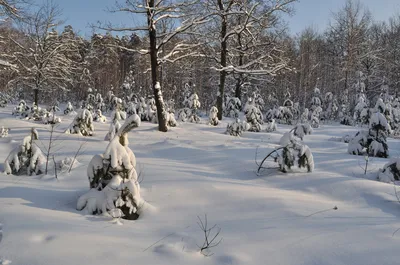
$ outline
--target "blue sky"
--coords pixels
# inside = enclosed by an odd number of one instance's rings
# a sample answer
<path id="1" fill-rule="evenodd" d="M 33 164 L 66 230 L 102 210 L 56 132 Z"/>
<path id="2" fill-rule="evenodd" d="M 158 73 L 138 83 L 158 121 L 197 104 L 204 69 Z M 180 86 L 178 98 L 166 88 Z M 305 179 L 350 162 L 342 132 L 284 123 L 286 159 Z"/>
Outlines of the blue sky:
<path id="1" fill-rule="evenodd" d="M 66 23 L 72 25 L 74 29 L 79 30 L 82 35 L 90 36 L 91 30 L 88 25 L 97 21 L 109 21 L 118 24 L 132 25 L 136 22 L 132 17 L 124 16 L 120 14 L 111 14 L 106 11 L 107 7 L 112 7 L 116 0 L 52 0 L 62 8 L 64 18 L 66 19 Z M 292 34 L 298 33 L 307 26 L 312 25 L 319 30 L 323 30 L 328 24 L 331 13 L 336 11 L 345 4 L 345 0 L 300 0 L 300 2 L 295 4 L 295 14 L 287 19 Z M 400 0 L 361 0 L 362 3 L 369 8 L 373 15 L 375 20 L 385 20 L 389 17 L 400 12 Z M 40 3 L 42 0 L 36 0 L 35 3 Z"/>

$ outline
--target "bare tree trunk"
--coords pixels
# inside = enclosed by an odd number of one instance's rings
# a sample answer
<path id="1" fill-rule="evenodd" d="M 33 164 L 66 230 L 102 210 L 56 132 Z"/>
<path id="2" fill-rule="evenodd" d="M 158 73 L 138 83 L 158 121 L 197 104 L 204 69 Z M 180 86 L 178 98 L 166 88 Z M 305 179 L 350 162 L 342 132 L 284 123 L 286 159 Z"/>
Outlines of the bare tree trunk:
<path id="1" fill-rule="evenodd" d="M 223 14 L 221 18 L 221 28 L 220 35 L 221 41 L 220 62 L 222 68 L 225 68 L 227 65 L 227 43 L 226 39 L 227 27 L 227 20 L 226 15 Z M 223 69 L 220 73 L 220 77 L 219 92 L 217 96 L 217 105 L 218 113 L 217 115 L 219 120 L 222 120 L 223 109 L 223 103 L 224 89 L 226 77 L 226 71 Z M 224 8 L 222 0 L 218 0 L 218 4 L 220 12 L 224 12 Z"/>
<path id="2" fill-rule="evenodd" d="M 148 3 L 150 8 L 147 11 L 147 17 L 149 30 L 150 52 L 151 70 L 152 84 L 155 101 L 157 109 L 157 114 L 159 127 L 159 131 L 163 132 L 167 132 L 168 130 L 166 119 L 164 115 L 164 107 L 162 93 L 161 88 L 157 80 L 158 78 L 157 74 L 158 74 L 157 48 L 156 27 L 153 20 L 153 14 L 155 5 L 154 0 L 149 0 Z"/>

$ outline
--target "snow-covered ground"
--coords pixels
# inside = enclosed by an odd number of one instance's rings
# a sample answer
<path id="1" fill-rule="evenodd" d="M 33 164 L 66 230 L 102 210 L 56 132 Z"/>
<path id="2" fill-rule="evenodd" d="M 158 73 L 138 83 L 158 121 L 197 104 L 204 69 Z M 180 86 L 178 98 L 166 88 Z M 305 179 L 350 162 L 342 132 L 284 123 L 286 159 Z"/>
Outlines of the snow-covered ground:
<path id="1" fill-rule="evenodd" d="M 370 161 L 367 178 L 363 174 L 364 158 L 347 154 L 347 144 L 330 139 L 357 132 L 356 128 L 334 125 L 323 125 L 310 136 L 305 136 L 305 142 L 312 150 L 316 166 L 313 173 L 292 173 L 286 174 L 275 172 L 259 176 L 255 174 L 257 167 L 254 161 L 256 150 L 259 145 L 259 159 L 277 146 L 281 135 L 292 127 L 279 126 L 276 133 L 246 133 L 240 138 L 225 135 L 226 121 L 214 128 L 203 124 L 182 124 L 166 133 L 157 132 L 155 124 L 143 122 L 141 126 L 129 133 L 130 147 L 135 153 L 141 175 L 142 196 L 149 204 L 137 221 L 122 221 L 122 225 L 109 217 L 88 215 L 75 209 L 78 197 L 90 189 L 85 169 L 93 155 L 103 153 L 108 142 L 103 141 L 110 124 L 95 123 L 95 136 L 86 138 L 63 134 L 59 138 L 56 156 L 57 160 L 73 156 L 83 140 L 87 141 L 82 155 L 78 155 L 80 165 L 68 173 L 59 173 L 57 180 L 53 173 L 43 176 L 16 176 L 0 174 L 0 248 L 0 264 L 36 265 L 119 264 L 271 264 L 298 265 L 303 264 L 328 265 L 349 264 L 354 265 L 399 264 L 400 256 L 398 249 L 400 233 L 392 235 L 400 226 L 400 204 L 396 199 L 394 186 L 373 180 L 377 170 L 389 160 L 375 158 Z M 44 125 L 16 119 L 10 115 L 11 107 L 0 109 L 0 124 L 11 128 L 9 137 L 0 139 L 0 162 L 4 161 L 12 148 L 26 136 L 32 126 L 38 128 L 40 139 L 46 145 L 49 135 Z M 197 251 L 205 238 L 197 225 L 198 217 L 204 218 L 206 213 L 210 225 L 217 224 L 221 229 L 222 243 L 211 250 L 215 254 L 206 258 Z M 400 140 L 388 139 L 391 157 L 400 156 Z M 73 117 L 63 117 L 63 122 L 57 129 L 58 134 L 68 127 Z"/>

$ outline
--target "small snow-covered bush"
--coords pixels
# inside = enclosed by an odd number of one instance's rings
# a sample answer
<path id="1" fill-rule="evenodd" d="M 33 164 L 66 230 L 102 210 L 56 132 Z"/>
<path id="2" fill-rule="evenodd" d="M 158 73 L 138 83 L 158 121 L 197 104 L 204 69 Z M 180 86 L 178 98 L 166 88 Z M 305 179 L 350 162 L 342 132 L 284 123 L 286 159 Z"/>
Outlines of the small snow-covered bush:
<path id="1" fill-rule="evenodd" d="M 209 125 L 216 126 L 220 123 L 219 122 L 217 115 L 218 113 L 218 109 L 214 106 L 210 109 L 209 120 Z"/>
<path id="2" fill-rule="evenodd" d="M 266 132 L 273 132 L 277 130 L 277 125 L 275 121 L 275 119 L 271 119 L 271 120 L 266 122 Z"/>
<path id="3" fill-rule="evenodd" d="M 262 131 L 261 130 L 261 125 L 263 122 L 263 118 L 260 110 L 256 107 L 252 105 L 247 105 L 245 110 L 245 114 L 247 122 L 250 126 L 249 131 L 258 132 Z"/>
<path id="4" fill-rule="evenodd" d="M 44 155 L 38 146 L 33 141 L 38 139 L 38 134 L 37 130 L 32 128 L 30 135 L 26 136 L 23 140 L 22 144 L 18 146 L 13 150 L 9 154 L 4 163 L 5 171 L 6 174 L 21 175 L 26 174 L 31 175 L 34 173 L 38 175 L 43 173 L 46 160 Z"/>
<path id="5" fill-rule="evenodd" d="M 224 116 L 234 118 L 238 118 L 240 113 L 241 105 L 242 105 L 240 99 L 236 97 L 230 97 L 232 98 L 227 98 L 227 101 L 224 108 L 223 112 Z"/>
<path id="6" fill-rule="evenodd" d="M 57 163 L 58 167 L 61 172 L 67 172 L 71 167 L 71 169 L 77 167 L 79 164 L 78 160 L 76 158 L 72 157 L 66 157 Z"/>
<path id="7" fill-rule="evenodd" d="M 94 131 L 93 118 L 91 112 L 87 109 L 83 109 L 79 111 L 79 112 L 76 116 L 71 124 L 65 132 L 65 133 L 70 134 L 78 134 L 84 136 L 92 136 Z"/>
<path id="8" fill-rule="evenodd" d="M 171 110 L 169 110 L 165 112 L 167 124 L 167 126 L 172 127 L 176 127 L 178 124 L 175 118 L 175 113 Z"/>
<path id="9" fill-rule="evenodd" d="M 77 210 L 81 210 L 85 209 L 91 214 L 108 214 L 114 217 L 120 217 L 131 220 L 138 219 L 140 212 L 140 207 L 143 201 L 140 195 L 140 187 L 136 170 L 136 158 L 129 146 L 127 134 L 131 129 L 136 128 L 140 125 L 140 117 L 136 113 L 127 119 L 118 132 L 116 136 L 111 140 L 103 154 L 94 156 L 90 162 L 87 171 L 89 182 L 90 190 L 79 198 L 77 204 Z"/>
<path id="10" fill-rule="evenodd" d="M 395 181 L 399 181 L 400 179 L 400 159 L 398 158 L 397 158 L 384 165 L 383 169 L 380 169 L 378 175 L 378 180 L 383 181 L 381 182 L 391 183 Z"/>
<path id="11" fill-rule="evenodd" d="M 18 106 L 15 107 L 12 112 L 12 115 L 16 116 L 27 117 L 29 116 L 30 110 L 29 106 L 27 106 L 26 102 L 23 100 L 21 100 L 18 105 Z"/>
<path id="12" fill-rule="evenodd" d="M 3 125 L 0 130 L 0 138 L 3 138 L 8 136 L 8 133 L 10 129 L 9 128 L 5 128 Z"/>
<path id="13" fill-rule="evenodd" d="M 280 140 L 280 145 L 285 146 L 291 142 L 293 141 L 297 141 L 301 140 L 302 141 L 305 135 L 310 135 L 312 132 L 313 131 L 310 125 L 308 124 L 298 124 L 300 125 L 296 125 L 291 131 L 284 133 Z"/>
<path id="14" fill-rule="evenodd" d="M 101 110 L 99 109 L 97 109 L 94 115 L 93 120 L 94 121 L 104 123 L 107 121 L 107 118 L 103 115 Z"/>
<path id="15" fill-rule="evenodd" d="M 282 172 L 286 172 L 292 168 L 296 163 L 299 168 L 306 168 L 308 172 L 312 172 L 314 169 L 314 162 L 312 153 L 309 147 L 295 140 L 291 140 L 287 145 L 283 147 L 282 152 L 277 158 L 277 161 Z"/>
<path id="16" fill-rule="evenodd" d="M 377 112 L 378 113 L 373 114 L 370 120 L 370 127 L 368 131 L 359 131 L 350 141 L 348 147 L 348 153 L 355 155 L 362 155 L 366 153 L 371 156 L 388 158 L 389 154 L 388 145 L 386 139 L 388 134 L 390 133 L 391 129 L 385 117 L 381 113 Z"/>
<path id="17" fill-rule="evenodd" d="M 157 123 L 157 109 L 156 105 L 155 100 L 156 99 L 152 98 L 148 100 L 147 105 L 147 113 L 146 120 L 151 122 L 153 123 Z"/>
<path id="18" fill-rule="evenodd" d="M 111 117 L 112 120 L 110 126 L 109 131 L 105 137 L 105 141 L 111 141 L 117 133 L 118 131 L 121 127 L 121 121 L 126 119 L 126 114 L 125 112 L 120 110 L 118 106 L 115 111 L 112 112 Z"/>
<path id="19" fill-rule="evenodd" d="M 239 118 L 236 118 L 235 121 L 227 125 L 227 128 L 226 133 L 233 136 L 241 136 L 243 132 L 248 130 L 251 127 L 245 122 L 241 122 Z"/>
<path id="20" fill-rule="evenodd" d="M 64 111 L 64 114 L 67 115 L 74 112 L 74 109 L 72 104 L 70 103 L 72 102 L 68 102 L 66 107 Z"/>

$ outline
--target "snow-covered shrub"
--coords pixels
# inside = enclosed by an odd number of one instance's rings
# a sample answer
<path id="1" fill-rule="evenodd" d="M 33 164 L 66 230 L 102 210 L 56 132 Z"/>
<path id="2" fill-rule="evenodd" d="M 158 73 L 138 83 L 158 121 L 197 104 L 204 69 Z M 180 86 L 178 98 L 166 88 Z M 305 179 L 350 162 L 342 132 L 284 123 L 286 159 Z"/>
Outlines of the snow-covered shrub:
<path id="1" fill-rule="evenodd" d="M 302 114 L 301 113 L 300 122 L 303 123 L 307 123 L 309 119 L 309 112 L 308 108 L 305 108 Z"/>
<path id="2" fill-rule="evenodd" d="M 107 118 L 103 115 L 101 110 L 99 109 L 97 109 L 93 117 L 93 121 L 104 123 L 107 121 Z"/>
<path id="3" fill-rule="evenodd" d="M 56 124 L 61 123 L 61 118 L 56 116 L 55 112 L 53 111 L 49 112 L 46 112 L 41 118 L 42 122 L 45 124 Z"/>
<path id="4" fill-rule="evenodd" d="M 112 112 L 111 115 L 111 122 L 110 126 L 109 131 L 105 137 L 104 141 L 111 141 L 117 133 L 118 131 L 121 127 L 121 121 L 125 120 L 126 118 L 126 113 L 118 108 Z"/>
<path id="5" fill-rule="evenodd" d="M 15 116 L 28 117 L 30 110 L 29 106 L 27 106 L 26 102 L 23 100 L 21 100 L 17 106 L 13 109 L 12 114 L 13 115 Z"/>
<path id="6" fill-rule="evenodd" d="M 67 115 L 75 111 L 74 110 L 72 103 L 71 105 L 71 102 L 68 102 L 64 111 L 64 114 Z"/>
<path id="7" fill-rule="evenodd" d="M 281 115 L 282 117 L 279 107 L 276 107 L 276 106 L 268 110 L 265 116 L 265 121 L 267 122 L 273 119 L 278 120 L 276 119 L 281 119 Z"/>
<path id="8" fill-rule="evenodd" d="M 146 121 L 147 119 L 147 108 L 148 108 L 144 97 L 141 97 L 139 101 L 138 107 L 138 111 L 137 113 L 141 119 L 141 121 Z"/>
<path id="9" fill-rule="evenodd" d="M 306 168 L 308 172 L 312 172 L 314 169 L 314 162 L 312 153 L 309 147 L 302 143 L 292 139 L 288 144 L 283 147 L 281 154 L 278 154 L 277 161 L 282 172 L 286 172 L 292 168 L 297 163 L 298 168 Z"/>
<path id="10" fill-rule="evenodd" d="M 373 114 L 370 121 L 370 126 L 368 131 L 360 131 L 353 137 L 349 143 L 348 148 L 348 153 L 355 155 L 362 155 L 365 153 L 371 156 L 388 158 L 389 154 L 388 147 L 386 139 L 388 134 L 390 133 L 391 129 L 385 117 L 381 113 L 377 112 L 378 113 Z"/>
<path id="11" fill-rule="evenodd" d="M 79 161 L 76 158 L 72 157 L 66 157 L 57 163 L 58 169 L 62 172 L 66 172 L 70 170 L 70 168 L 72 169 L 78 166 L 79 165 Z"/>
<path id="12" fill-rule="evenodd" d="M 325 100 L 324 98 L 325 106 L 325 111 L 323 115 L 325 120 L 334 120 L 337 116 L 338 109 L 339 109 L 337 101 L 334 96 L 332 92 L 327 92 L 325 95 Z"/>
<path id="13" fill-rule="evenodd" d="M 38 134 L 37 130 L 32 128 L 30 135 L 26 136 L 23 140 L 22 144 L 18 146 L 10 152 L 4 163 L 5 172 L 6 174 L 21 175 L 26 174 L 31 175 L 34 173 L 38 175 L 43 173 L 46 160 L 44 155 L 38 146 L 33 141 L 38 139 Z"/>
<path id="14" fill-rule="evenodd" d="M 187 108 L 183 108 L 179 110 L 178 111 L 178 120 L 182 122 L 186 122 L 190 116 L 192 111 L 190 110 L 192 109 Z"/>
<path id="15" fill-rule="evenodd" d="M 319 107 L 317 107 L 312 111 L 311 116 L 311 127 L 314 128 L 319 128 L 320 119 L 321 111 L 322 113 L 322 108 L 318 106 Z"/>
<path id="16" fill-rule="evenodd" d="M 236 118 L 235 121 L 227 125 L 227 128 L 226 133 L 233 136 L 241 136 L 243 132 L 249 130 L 250 128 L 250 126 L 245 122 L 241 122 L 239 118 Z"/>
<path id="17" fill-rule="evenodd" d="M 209 125 L 216 126 L 220 123 L 219 122 L 217 115 L 218 113 L 218 109 L 214 106 L 210 109 L 209 120 Z"/>
<path id="18" fill-rule="evenodd" d="M 178 124 L 175 118 L 175 113 L 171 110 L 167 110 L 169 111 L 165 111 L 166 119 L 167 122 L 167 126 L 172 127 L 176 127 Z"/>
<path id="19" fill-rule="evenodd" d="M 262 131 L 261 130 L 261 123 L 263 122 L 262 117 L 261 111 L 256 107 L 254 105 L 248 104 L 250 105 L 246 105 L 245 114 L 247 122 L 250 126 L 250 127 L 249 131 L 258 132 Z"/>
<path id="20" fill-rule="evenodd" d="M 388 163 L 384 165 L 383 169 L 380 169 L 378 173 L 378 180 L 388 183 L 392 183 L 395 181 L 399 181 L 400 179 L 400 159 L 398 158 L 393 160 L 392 160 Z"/>
<path id="21" fill-rule="evenodd" d="M 128 145 L 129 144 L 127 135 L 130 130 L 140 125 L 140 117 L 135 114 L 127 119 L 118 132 L 116 136 L 111 140 L 103 154 L 94 156 L 90 162 L 87 171 L 89 182 L 90 190 L 79 198 L 77 204 L 77 210 L 81 210 L 85 209 L 91 214 L 107 214 L 113 217 L 121 217 L 125 219 L 133 220 L 138 218 L 140 213 L 140 207 L 143 203 L 140 193 L 140 187 L 136 170 L 136 157 Z"/>
<path id="22" fill-rule="evenodd" d="M 8 133 L 10 129 L 9 128 L 5 128 L 3 125 L 0 130 L 0 138 L 3 138 L 8 136 Z"/>
<path id="23" fill-rule="evenodd" d="M 87 109 L 83 109 L 78 112 L 78 113 L 71 124 L 65 132 L 65 133 L 70 134 L 78 134 L 84 136 L 92 136 L 94 131 L 93 117 L 92 116 L 91 112 Z"/>
<path id="24" fill-rule="evenodd" d="M 230 97 L 232 98 L 227 98 L 227 103 L 226 101 L 225 107 L 223 111 L 224 116 L 234 118 L 238 118 L 240 113 L 241 106 L 241 102 L 239 98 L 235 97 Z"/>
<path id="25" fill-rule="evenodd" d="M 189 101 L 189 107 L 191 110 L 190 116 L 186 119 L 190 122 L 194 123 L 198 123 L 200 122 L 200 118 L 197 114 L 197 111 L 200 106 L 201 106 L 198 95 L 195 93 L 194 93 L 190 96 Z"/>
<path id="26" fill-rule="evenodd" d="M 156 105 L 155 100 L 154 98 L 150 98 L 147 103 L 147 115 L 145 120 L 155 123 L 157 123 L 157 109 Z"/>
<path id="27" fill-rule="evenodd" d="M 127 106 L 126 111 L 129 117 L 130 116 L 134 114 L 137 114 L 137 111 L 138 107 L 136 103 L 134 102 L 129 102 Z"/>
<path id="28" fill-rule="evenodd" d="M 266 132 L 272 132 L 277 130 L 277 125 L 275 121 L 275 119 L 272 119 L 266 122 Z"/>
<path id="29" fill-rule="evenodd" d="M 310 108 L 312 114 L 316 108 L 317 109 L 319 106 L 321 109 L 322 104 L 321 95 L 320 89 L 316 87 L 315 86 L 313 93 L 313 95 L 311 99 L 311 106 Z"/>

